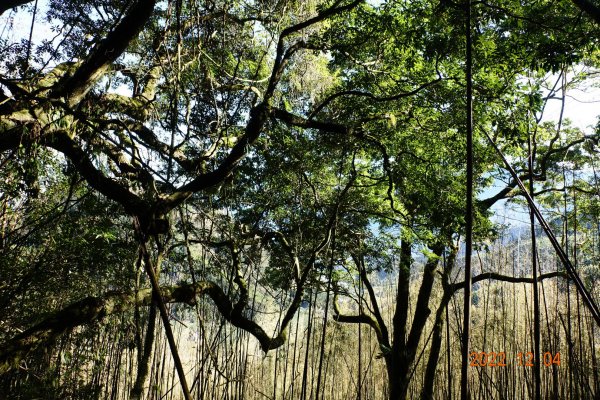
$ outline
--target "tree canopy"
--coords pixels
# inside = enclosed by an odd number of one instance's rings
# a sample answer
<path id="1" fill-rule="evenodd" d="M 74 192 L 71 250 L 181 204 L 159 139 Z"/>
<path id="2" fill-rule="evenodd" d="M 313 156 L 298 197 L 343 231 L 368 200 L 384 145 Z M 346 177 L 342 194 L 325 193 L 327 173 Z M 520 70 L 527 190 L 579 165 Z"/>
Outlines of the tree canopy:
<path id="1" fill-rule="evenodd" d="M 441 318 L 455 292 L 464 286 L 456 260 L 465 231 L 465 14 L 462 2 L 329 0 L 191 1 L 122 0 L 32 1 L 16 0 L 0 5 L 4 25 L 0 41 L 0 339 L 0 381 L 8 388 L 27 359 L 41 366 L 43 348 L 55 346 L 66 336 L 93 332 L 121 317 L 130 322 L 124 334 L 137 352 L 136 386 L 145 384 L 150 353 L 156 316 L 160 315 L 174 360 L 179 359 L 166 305 L 173 303 L 195 307 L 207 297 L 216 317 L 253 336 L 265 354 L 283 347 L 289 337 L 292 321 L 312 297 L 331 292 L 334 321 L 363 325 L 374 332 L 388 374 L 391 399 L 406 397 L 428 320 L 435 322 L 422 398 L 430 398 L 442 336 Z M 484 135 L 488 133 L 510 159 L 521 179 L 535 181 L 536 197 L 548 212 L 560 208 L 567 188 L 577 193 L 575 223 L 590 231 L 599 218 L 596 164 L 600 138 L 597 131 L 578 129 L 561 117 L 552 122 L 543 115 L 548 102 L 575 86 L 591 82 L 597 73 L 600 10 L 593 1 L 473 1 L 473 76 L 475 128 L 475 241 L 481 247 L 500 236 L 501 228 L 492 217 L 492 207 L 502 201 L 518 202 L 521 191 Z M 373 289 L 373 276 L 394 277 L 393 319 L 384 316 L 382 294 Z M 261 318 L 259 304 L 269 298 L 282 308 L 274 324 Z M 476 279 L 523 280 L 490 271 Z M 598 274 L 590 270 L 586 283 L 596 282 Z M 191 390 L 179 370 L 183 393 Z M 25 386 L 12 385 L 14 393 L 25 393 Z M 557 270 L 539 279 L 562 276 Z M 533 160 L 533 175 L 528 172 L 527 159 Z M 340 299 L 358 302 L 356 309 Z"/>

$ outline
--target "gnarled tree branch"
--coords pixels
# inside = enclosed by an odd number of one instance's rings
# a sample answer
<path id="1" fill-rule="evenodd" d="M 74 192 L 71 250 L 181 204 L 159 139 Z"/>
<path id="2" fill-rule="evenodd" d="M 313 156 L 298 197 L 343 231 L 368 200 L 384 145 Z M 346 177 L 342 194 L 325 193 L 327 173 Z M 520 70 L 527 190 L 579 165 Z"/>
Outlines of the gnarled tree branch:
<path id="1" fill-rule="evenodd" d="M 0 373 L 5 373 L 20 362 L 30 352 L 35 349 L 48 344 L 77 327 L 102 321 L 106 316 L 126 312 L 137 306 L 146 306 L 152 303 L 152 289 L 143 289 L 136 292 L 127 292 L 121 293 L 111 292 L 101 297 L 88 297 L 73 303 L 11 339 L 0 347 Z M 194 284 L 184 284 L 179 286 L 161 287 L 161 296 L 164 301 L 170 303 L 179 303 L 194 304 L 197 296 L 208 295 L 213 301 L 219 311 L 227 321 L 255 336 L 264 351 L 277 348 L 284 343 L 285 335 L 279 335 L 273 339 L 263 328 L 254 321 L 234 311 L 234 306 L 220 286 L 210 281 L 200 281 Z"/>
<path id="2" fill-rule="evenodd" d="M 498 273 L 492 272 L 487 272 L 478 275 L 472 278 L 472 284 L 485 280 L 494 280 L 512 283 L 534 283 L 533 278 L 529 277 L 516 277 L 504 275 Z M 551 273 L 542 274 L 538 277 L 538 281 L 551 278 L 558 277 L 566 278 L 567 276 L 564 271 L 549 272 Z M 455 292 L 465 287 L 464 281 L 456 283 L 450 285 L 450 291 Z"/>
<path id="3" fill-rule="evenodd" d="M 137 0 L 129 9 L 127 13 L 117 25 L 92 51 L 88 57 L 71 76 L 59 83 L 54 92 L 55 97 L 66 97 L 70 106 L 79 103 L 91 88 L 98 78 L 102 76 L 116 59 L 121 56 L 129 44 L 138 34 L 151 16 L 155 5 L 155 0 Z"/>

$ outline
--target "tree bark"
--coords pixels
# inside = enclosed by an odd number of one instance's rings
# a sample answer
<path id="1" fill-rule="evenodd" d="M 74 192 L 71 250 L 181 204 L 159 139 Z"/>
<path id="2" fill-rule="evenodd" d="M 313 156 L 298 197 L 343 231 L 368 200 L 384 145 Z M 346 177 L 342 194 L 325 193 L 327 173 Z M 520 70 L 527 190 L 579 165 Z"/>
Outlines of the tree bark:
<path id="1" fill-rule="evenodd" d="M 428 260 L 424 268 L 423 276 L 411 328 L 407 338 L 402 337 L 406 331 L 406 324 L 408 304 L 408 282 L 403 281 L 410 278 L 410 270 L 404 272 L 405 276 L 399 278 L 399 282 L 406 286 L 398 289 L 397 306 L 394 317 L 394 341 L 390 351 L 385 357 L 390 393 L 389 400 L 403 400 L 407 398 L 411 368 L 417 353 L 418 345 L 426 322 L 431 312 L 429 308 L 429 302 L 434 281 L 434 275 L 443 247 L 436 246 L 433 257 Z M 403 255 L 410 254 L 407 249 L 403 249 Z"/>
<path id="2" fill-rule="evenodd" d="M 73 303 L 32 327 L 19 334 L 7 342 L 0 345 L 0 374 L 7 372 L 15 366 L 33 350 L 51 343 L 61 336 L 77 327 L 102 321 L 106 316 L 128 311 L 137 305 L 150 305 L 152 298 L 152 289 L 144 289 L 136 292 L 110 292 L 101 297 L 88 297 Z M 212 299 L 219 311 L 227 321 L 253 335 L 259 342 L 264 352 L 281 346 L 285 340 L 285 332 L 280 331 L 278 335 L 274 336 L 264 331 L 262 327 L 252 320 L 234 312 L 234 306 L 220 286 L 210 281 L 200 281 L 195 284 L 186 284 L 170 287 L 161 287 L 161 293 L 163 300 L 167 303 L 179 303 L 194 304 L 196 296 L 207 295 Z"/>
<path id="3" fill-rule="evenodd" d="M 157 309 L 155 304 L 152 304 L 150 308 L 148 319 L 148 325 L 144 342 L 143 353 L 140 359 L 139 364 L 137 367 L 137 374 L 136 379 L 130 393 L 130 400 L 137 400 L 141 399 L 144 384 L 150 368 L 150 357 L 152 353 L 152 347 L 154 343 Z"/>
<path id="4" fill-rule="evenodd" d="M 421 395 L 421 400 L 432 400 L 434 397 L 435 377 L 437 369 L 441 348 L 444 324 L 444 313 L 451 297 L 451 295 L 445 293 L 441 302 L 437 310 L 433 330 L 431 346 L 424 379 Z"/>
<path id="5" fill-rule="evenodd" d="M 434 398 L 435 377 L 438 363 L 441 351 L 441 347 L 444 324 L 444 315 L 447 310 L 448 304 L 454 293 L 451 289 L 449 282 L 450 274 L 454 267 L 456 257 L 458 250 L 457 246 L 452 246 L 448 259 L 444 264 L 444 269 L 442 279 L 443 291 L 443 295 L 437 310 L 434 322 L 431 346 L 422 389 L 421 396 L 421 400 L 430 400 Z"/>

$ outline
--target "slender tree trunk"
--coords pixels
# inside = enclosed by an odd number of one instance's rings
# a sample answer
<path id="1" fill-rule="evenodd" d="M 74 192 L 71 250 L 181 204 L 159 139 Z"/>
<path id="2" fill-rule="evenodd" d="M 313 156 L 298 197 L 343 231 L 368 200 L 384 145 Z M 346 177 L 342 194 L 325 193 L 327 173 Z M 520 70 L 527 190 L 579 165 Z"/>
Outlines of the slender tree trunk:
<path id="1" fill-rule="evenodd" d="M 308 373 L 310 349 L 312 330 L 312 321 L 313 315 L 312 311 L 315 306 L 311 292 L 309 292 L 309 308 L 307 318 L 307 326 L 306 330 L 307 334 L 306 350 L 305 352 L 303 372 L 301 390 L 300 399 L 305 400 L 308 393 L 307 387 L 308 383 Z"/>
<path id="2" fill-rule="evenodd" d="M 320 347 L 317 382 L 315 399 L 319 400 L 321 393 L 322 370 L 325 352 L 326 341 L 327 325 L 329 302 L 333 269 L 334 254 L 334 249 L 332 249 L 331 261 L 329 266 L 327 287 L 326 292 L 325 307 L 324 311 L 322 333 Z M 333 242 L 335 245 L 335 237 Z"/>
<path id="3" fill-rule="evenodd" d="M 435 377 L 440 356 L 443 332 L 444 324 L 444 315 L 450 298 L 450 294 L 445 292 L 436 313 L 434 324 L 429 356 L 422 388 L 421 397 L 422 400 L 430 400 L 434 399 L 434 391 Z"/>
<path id="4" fill-rule="evenodd" d="M 298 331 L 300 319 L 300 312 L 297 313 L 296 320 L 296 325 L 294 337 L 294 346 L 292 360 L 291 382 L 291 394 L 290 398 L 294 400 L 294 392 L 296 380 L 296 372 L 298 357 L 297 359 L 298 341 Z"/>
<path id="5" fill-rule="evenodd" d="M 466 196 L 465 219 L 465 264 L 464 275 L 465 284 L 463 300 L 463 334 L 461 340 L 462 344 L 461 363 L 461 400 L 469 400 L 471 396 L 469 385 L 469 374 L 468 365 L 470 338 L 471 312 L 471 262 L 473 231 L 473 179 L 474 175 L 473 170 L 474 161 L 473 152 L 473 127 L 472 60 L 472 36 L 471 29 L 472 7 L 471 0 L 467 0 L 465 8 L 465 17 L 466 21 L 465 25 L 466 47 L 465 72 L 466 84 Z"/>
<path id="6" fill-rule="evenodd" d="M 451 365 L 451 356 L 450 333 L 450 328 L 449 309 L 448 304 L 445 309 L 446 329 L 446 340 L 447 362 L 447 392 L 448 390 L 447 399 L 452 400 L 453 390 L 452 378 Z"/>
<path id="7" fill-rule="evenodd" d="M 534 400 L 541 400 L 541 360 L 540 353 L 541 349 L 540 345 L 541 339 L 540 316 L 539 294 L 538 290 L 539 286 L 537 279 L 538 275 L 537 258 L 537 249 L 535 231 L 535 217 L 533 209 L 530 208 L 531 249 L 531 260 L 533 281 L 533 303 L 534 335 L 533 342 L 534 364 Z M 532 138 L 530 137 L 528 141 L 528 145 L 529 155 L 528 159 L 529 181 L 529 190 L 531 198 L 534 199 L 533 171 L 534 157 Z M 533 139 L 535 141 L 535 132 Z"/>
<path id="8" fill-rule="evenodd" d="M 454 265 L 457 252 L 457 248 L 453 246 L 447 261 L 444 257 L 444 268 L 442 278 L 442 283 L 444 292 L 441 300 L 436 312 L 428 361 L 426 368 L 421 395 L 421 399 L 428 400 L 434 398 L 434 391 L 435 377 L 440 356 L 444 324 L 444 314 L 448 322 L 448 305 L 453 293 L 451 291 L 448 286 L 448 280 Z M 450 365 L 450 360 L 448 354 L 448 380 L 451 382 Z M 448 396 L 451 397 L 451 383 L 449 383 L 448 388 Z M 450 345 L 449 340 L 449 331 L 447 331 L 447 336 L 448 340 L 447 344 L 449 352 Z"/>
<path id="9" fill-rule="evenodd" d="M 362 324 L 358 324 L 358 358 L 357 379 L 357 383 L 358 387 L 356 400 L 362 400 L 362 346 Z M 358 286 L 358 295 L 359 313 L 363 313 L 362 297 L 363 293 L 362 286 L 362 279 L 359 279 Z M 361 268 L 360 263 L 357 267 Z"/>
<path id="10" fill-rule="evenodd" d="M 148 318 L 148 324 L 144 341 L 143 353 L 138 365 L 136 379 L 133 387 L 130 393 L 130 400 L 137 400 L 142 397 L 143 387 L 149 372 L 150 362 L 155 335 L 155 327 L 157 311 L 156 305 L 153 302 L 150 308 Z"/>

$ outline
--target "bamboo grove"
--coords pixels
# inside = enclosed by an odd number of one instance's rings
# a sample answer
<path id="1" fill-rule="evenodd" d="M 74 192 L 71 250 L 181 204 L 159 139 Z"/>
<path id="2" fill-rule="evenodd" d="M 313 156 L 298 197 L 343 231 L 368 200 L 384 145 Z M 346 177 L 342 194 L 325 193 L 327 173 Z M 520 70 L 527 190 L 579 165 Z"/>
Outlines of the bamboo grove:
<path id="1" fill-rule="evenodd" d="M 600 300 L 600 124 L 584 126 L 566 117 L 570 109 L 581 107 L 578 118 L 590 117 L 577 93 L 597 93 L 600 8 L 595 1 L 498 1 L 197 0 L 9 0 L 0 6 L 0 399 L 395 399 L 512 398 L 592 399 L 600 397 L 600 331 L 592 305 Z M 525 198 L 530 196 L 548 225 L 541 228 Z M 567 268 L 554 249 L 559 246 L 570 261 Z M 472 148 L 472 174 L 466 164 L 468 147 Z"/>

